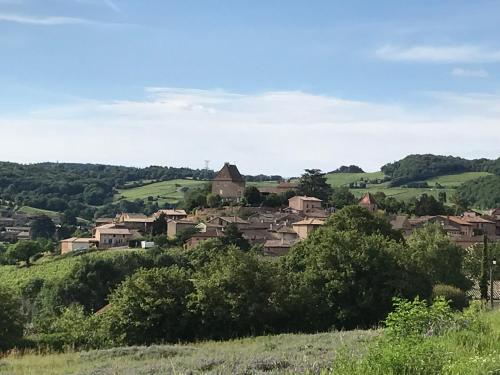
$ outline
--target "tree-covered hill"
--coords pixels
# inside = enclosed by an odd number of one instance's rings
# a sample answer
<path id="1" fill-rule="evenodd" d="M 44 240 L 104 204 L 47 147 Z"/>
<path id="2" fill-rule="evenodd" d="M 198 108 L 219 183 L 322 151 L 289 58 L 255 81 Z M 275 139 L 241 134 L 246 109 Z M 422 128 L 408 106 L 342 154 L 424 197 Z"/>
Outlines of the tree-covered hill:
<path id="1" fill-rule="evenodd" d="M 500 158 L 495 160 L 483 159 L 477 159 L 469 160 L 459 157 L 425 154 L 422 155 L 417 154 L 410 155 L 398 161 L 382 166 L 381 170 L 386 175 L 391 178 L 390 186 L 400 186 L 412 182 L 424 181 L 431 178 L 443 175 L 455 174 L 467 172 L 488 172 L 500 175 Z"/>
<path id="2" fill-rule="evenodd" d="M 178 178 L 209 179 L 213 178 L 214 172 L 201 169 L 181 168 L 154 166 L 140 168 L 94 164 L 56 163 L 21 164 L 6 162 L 0 162 L 0 199 L 16 206 L 27 206 L 59 212 L 71 211 L 73 215 L 91 219 L 95 211 L 95 207 L 111 202 L 116 189 L 127 187 L 132 187 L 136 184 L 141 184 L 146 181 L 164 181 Z"/>
<path id="3" fill-rule="evenodd" d="M 496 175 L 492 175 L 469 181 L 463 184 L 458 188 L 457 192 L 461 199 L 466 205 L 479 208 L 486 209 L 500 206 L 500 176 Z"/>

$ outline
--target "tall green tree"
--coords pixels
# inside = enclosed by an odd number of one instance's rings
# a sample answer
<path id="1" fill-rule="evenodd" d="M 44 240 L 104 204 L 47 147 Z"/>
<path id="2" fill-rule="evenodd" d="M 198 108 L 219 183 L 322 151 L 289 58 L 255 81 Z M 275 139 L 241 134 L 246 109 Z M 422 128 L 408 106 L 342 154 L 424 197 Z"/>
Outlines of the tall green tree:
<path id="1" fill-rule="evenodd" d="M 123 282 L 112 294 L 110 298 L 111 310 L 105 314 L 112 322 L 110 335 L 115 343 L 123 345 L 148 344 L 162 342 L 176 342 L 190 338 L 194 335 L 191 315 L 188 309 L 188 297 L 194 290 L 190 275 L 184 270 L 174 266 L 167 268 L 155 268 L 148 270 L 140 270 Z"/>
<path id="2" fill-rule="evenodd" d="M 471 284 L 465 275 L 464 266 L 465 250 L 453 243 L 449 237 L 444 232 L 439 224 L 429 224 L 415 231 L 412 234 L 407 240 L 407 245 L 404 249 L 407 262 L 413 263 L 416 266 L 425 274 L 433 285 L 440 284 L 445 284 L 457 287 L 465 291 L 470 288 Z"/>
<path id="3" fill-rule="evenodd" d="M 249 186 L 247 187 L 246 187 L 244 192 L 244 196 L 249 204 L 252 206 L 257 206 L 261 204 L 262 202 L 262 198 L 261 194 L 259 190 L 256 186 Z"/>
<path id="4" fill-rule="evenodd" d="M 153 236 L 161 235 L 167 233 L 167 219 L 165 213 L 161 213 L 156 219 L 153 223 L 152 228 L 152 232 Z"/>
<path id="5" fill-rule="evenodd" d="M 330 201 L 336 209 L 341 209 L 346 206 L 354 205 L 357 201 L 354 195 L 350 191 L 348 187 L 336 187 L 332 189 L 332 193 Z"/>
<path id="6" fill-rule="evenodd" d="M 233 245 L 241 249 L 241 250 L 246 251 L 250 249 L 250 244 L 247 239 L 245 239 L 235 223 L 231 223 L 226 226 L 224 232 L 224 236 L 222 239 L 222 243 L 227 246 Z"/>
<path id="7" fill-rule="evenodd" d="M 28 240 L 20 241 L 15 244 L 9 246 L 8 251 L 7 249 L 6 257 L 16 261 L 24 261 L 26 264 L 26 266 L 30 266 L 30 258 L 38 253 L 42 252 L 42 248 L 39 242 Z"/>
<path id="8" fill-rule="evenodd" d="M 56 229 L 54 222 L 46 215 L 42 215 L 34 219 L 31 225 L 31 235 L 33 239 L 44 238 L 49 239 L 53 238 L 55 233 Z"/>
<path id="9" fill-rule="evenodd" d="M 19 301 L 12 293 L 2 286 L 0 286 L 0 352 L 10 349 L 20 343 L 23 335 L 23 321 L 21 313 L 21 305 Z"/>
<path id="10" fill-rule="evenodd" d="M 330 197 L 332 190 L 331 186 L 327 183 L 327 179 L 325 174 L 318 169 L 306 169 L 304 173 L 299 180 L 298 189 L 299 193 L 303 195 L 315 197 L 327 202 Z"/>

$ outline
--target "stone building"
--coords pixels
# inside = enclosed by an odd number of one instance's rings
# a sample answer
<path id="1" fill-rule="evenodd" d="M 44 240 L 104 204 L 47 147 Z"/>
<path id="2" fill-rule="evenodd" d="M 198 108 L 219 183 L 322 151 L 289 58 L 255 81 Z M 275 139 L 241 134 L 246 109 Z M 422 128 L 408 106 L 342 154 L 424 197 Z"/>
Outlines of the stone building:
<path id="1" fill-rule="evenodd" d="M 243 177 L 238 170 L 237 166 L 226 162 L 221 170 L 217 174 L 214 179 L 212 183 L 212 193 L 220 196 L 223 200 L 228 201 L 239 201 L 243 198 L 244 194 L 245 186 L 245 181 Z"/>

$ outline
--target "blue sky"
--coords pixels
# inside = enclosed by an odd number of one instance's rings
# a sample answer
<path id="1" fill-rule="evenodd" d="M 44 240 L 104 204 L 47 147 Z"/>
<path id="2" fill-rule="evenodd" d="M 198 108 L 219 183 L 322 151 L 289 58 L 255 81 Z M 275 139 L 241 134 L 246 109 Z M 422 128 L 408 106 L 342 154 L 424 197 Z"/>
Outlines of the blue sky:
<path id="1" fill-rule="evenodd" d="M 0 0 L 0 130 L 4 141 L 0 147 L 0 159 L 23 162 L 56 161 L 94 162 L 142 166 L 153 164 L 200 167 L 207 158 L 215 169 L 225 161 L 237 162 L 243 173 L 299 174 L 303 168 L 318 167 L 329 171 L 343 164 L 357 163 L 369 171 L 409 153 L 426 152 L 474 157 L 498 157 L 500 146 L 500 1 L 305 1 L 31 0 Z"/>

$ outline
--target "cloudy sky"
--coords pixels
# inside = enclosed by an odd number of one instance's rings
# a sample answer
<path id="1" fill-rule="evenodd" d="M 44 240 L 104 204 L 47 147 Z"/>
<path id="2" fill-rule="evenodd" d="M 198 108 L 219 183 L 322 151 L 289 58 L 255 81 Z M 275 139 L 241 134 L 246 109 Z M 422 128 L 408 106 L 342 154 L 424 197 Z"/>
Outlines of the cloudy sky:
<path id="1" fill-rule="evenodd" d="M 316 167 L 328 171 L 344 164 L 357 164 L 367 170 L 377 170 L 381 165 L 412 153 L 432 153 L 495 158 L 500 156 L 500 1 L 460 0 L 438 1 L 326 1 L 104 0 L 0 0 L 0 160 L 24 162 L 53 161 L 92 162 L 137 166 L 158 165 L 203 167 L 206 159 L 215 170 L 225 161 L 236 162 L 243 174 L 270 173 L 297 175 L 305 168 Z"/>

